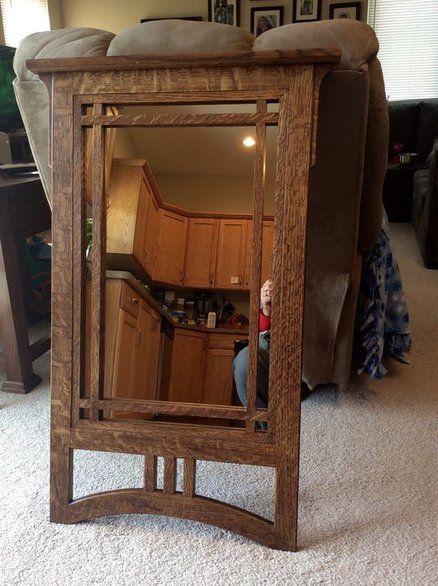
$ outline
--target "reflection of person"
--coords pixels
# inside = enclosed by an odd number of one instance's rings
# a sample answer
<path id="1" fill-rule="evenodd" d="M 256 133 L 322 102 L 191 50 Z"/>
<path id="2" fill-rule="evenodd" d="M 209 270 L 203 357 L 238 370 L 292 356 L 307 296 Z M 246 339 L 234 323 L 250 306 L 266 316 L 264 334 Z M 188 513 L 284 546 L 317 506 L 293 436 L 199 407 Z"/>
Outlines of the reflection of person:
<path id="1" fill-rule="evenodd" d="M 276 27 L 273 21 L 273 17 L 261 16 L 258 20 L 257 22 L 256 35 L 257 36 L 261 35 L 262 33 L 272 29 Z"/>
<path id="2" fill-rule="evenodd" d="M 258 361 L 257 389 L 256 406 L 266 408 L 268 403 L 269 369 L 270 334 L 271 296 L 272 280 L 266 281 L 261 289 L 259 321 L 259 338 Z M 234 361 L 233 365 L 234 377 L 236 388 L 239 398 L 243 405 L 247 406 L 247 381 L 249 350 L 247 346 L 239 352 Z"/>

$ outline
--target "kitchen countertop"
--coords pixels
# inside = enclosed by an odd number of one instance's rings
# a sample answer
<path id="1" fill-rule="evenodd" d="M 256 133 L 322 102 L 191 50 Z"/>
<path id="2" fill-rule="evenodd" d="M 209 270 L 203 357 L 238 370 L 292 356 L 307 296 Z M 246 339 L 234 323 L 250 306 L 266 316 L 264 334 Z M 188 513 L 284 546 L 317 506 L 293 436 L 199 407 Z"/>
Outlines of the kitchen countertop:
<path id="1" fill-rule="evenodd" d="M 220 328 L 209 328 L 200 325 L 192 326 L 175 322 L 171 318 L 162 308 L 160 304 L 156 300 L 138 281 L 130 272 L 124 271 L 118 271 L 108 270 L 106 273 L 107 278 L 125 280 L 146 302 L 175 328 L 208 333 L 227 334 L 238 334 L 244 336 L 248 336 L 249 328 L 228 328 L 224 327 Z"/>

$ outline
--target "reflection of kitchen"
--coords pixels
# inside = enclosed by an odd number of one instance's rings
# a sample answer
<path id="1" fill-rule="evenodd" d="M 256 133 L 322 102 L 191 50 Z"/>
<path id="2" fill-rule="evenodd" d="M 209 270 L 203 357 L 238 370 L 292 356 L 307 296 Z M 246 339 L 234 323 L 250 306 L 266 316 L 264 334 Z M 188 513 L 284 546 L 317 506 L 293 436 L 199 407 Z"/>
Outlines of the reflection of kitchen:
<path id="1" fill-rule="evenodd" d="M 107 268 L 106 301 L 106 326 L 105 393 L 106 397 L 165 400 L 226 405 L 239 404 L 234 390 L 232 370 L 233 359 L 248 336 L 248 322 L 252 229 L 252 220 L 249 214 L 195 212 L 163 202 L 150 168 L 145 159 L 114 159 L 108 192 L 107 211 Z M 264 219 L 263 240 L 262 280 L 269 276 L 272 245 L 273 223 L 271 216 Z"/>

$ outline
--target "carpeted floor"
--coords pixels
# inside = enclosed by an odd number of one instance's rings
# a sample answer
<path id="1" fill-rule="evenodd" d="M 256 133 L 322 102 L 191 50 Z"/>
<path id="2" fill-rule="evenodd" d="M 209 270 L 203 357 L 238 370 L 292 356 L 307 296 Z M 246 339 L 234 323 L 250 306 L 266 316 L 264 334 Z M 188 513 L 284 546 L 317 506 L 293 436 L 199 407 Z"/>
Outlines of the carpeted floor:
<path id="1" fill-rule="evenodd" d="M 438 272 L 423 269 L 410 226 L 394 225 L 393 234 L 408 296 L 414 342 L 410 366 L 391 364 L 391 375 L 378 383 L 362 378 L 353 382 L 347 394 L 328 389 L 311 396 L 303 405 L 299 531 L 300 552 L 294 554 L 270 550 L 230 533 L 200 524 L 152 516 L 111 517 L 69 527 L 48 523 L 49 386 L 47 356 L 36 367 L 45 380 L 41 386 L 27 396 L 0 395 L 0 585 L 122 585 L 153 584 L 179 585 L 272 584 L 397 585 L 422 586 L 438 584 L 437 531 L 437 490 L 438 288 Z M 272 516 L 273 478 L 270 469 L 202 463 L 199 470 L 201 493 L 233 502 L 268 517 Z M 76 457 L 75 495 L 108 488 L 139 485 L 143 465 L 137 456 L 82 453 Z"/>

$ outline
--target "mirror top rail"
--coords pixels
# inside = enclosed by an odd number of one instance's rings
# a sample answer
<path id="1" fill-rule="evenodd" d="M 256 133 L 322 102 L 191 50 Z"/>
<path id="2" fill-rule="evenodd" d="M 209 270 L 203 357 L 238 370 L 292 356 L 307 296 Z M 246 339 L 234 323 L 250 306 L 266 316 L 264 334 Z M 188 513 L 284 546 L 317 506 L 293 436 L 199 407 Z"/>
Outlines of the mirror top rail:
<path id="1" fill-rule="evenodd" d="M 308 49 L 249 51 L 188 53 L 159 55 L 152 54 L 121 56 L 37 59 L 27 60 L 26 67 L 34 73 L 109 71 L 115 70 L 122 71 L 149 69 L 171 69 L 198 67 L 222 67 L 239 66 L 243 67 L 256 66 L 280 66 L 324 63 L 335 64 L 340 61 L 340 50 L 336 48 L 327 49 L 315 48 Z"/>

